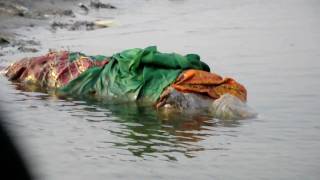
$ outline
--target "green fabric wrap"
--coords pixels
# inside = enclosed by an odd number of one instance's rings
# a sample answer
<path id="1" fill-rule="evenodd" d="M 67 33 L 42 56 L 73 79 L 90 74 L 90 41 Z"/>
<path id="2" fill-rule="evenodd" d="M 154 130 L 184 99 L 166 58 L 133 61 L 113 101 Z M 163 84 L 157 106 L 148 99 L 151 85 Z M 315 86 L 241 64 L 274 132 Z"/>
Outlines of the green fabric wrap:
<path id="1" fill-rule="evenodd" d="M 98 98 L 103 98 L 114 97 L 130 101 L 141 100 L 145 100 L 152 103 L 156 102 L 164 89 L 175 81 L 178 76 L 183 70 L 190 69 L 195 69 L 204 70 L 210 72 L 210 69 L 208 65 L 200 61 L 200 57 L 195 54 L 189 54 L 184 56 L 174 53 L 160 53 L 154 45 L 143 49 L 136 48 L 123 51 L 112 56 L 109 63 L 103 67 L 96 67 L 88 69 L 75 79 L 65 86 L 58 89 L 58 93 L 63 94 L 68 94 L 77 96 L 82 95 L 92 95 Z"/>

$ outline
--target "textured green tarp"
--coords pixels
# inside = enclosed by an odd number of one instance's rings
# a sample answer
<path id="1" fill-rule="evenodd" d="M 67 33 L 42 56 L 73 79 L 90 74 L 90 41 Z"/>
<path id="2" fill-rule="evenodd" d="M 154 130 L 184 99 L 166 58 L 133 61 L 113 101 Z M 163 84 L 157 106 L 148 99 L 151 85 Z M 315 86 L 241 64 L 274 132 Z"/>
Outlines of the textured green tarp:
<path id="1" fill-rule="evenodd" d="M 200 61 L 200 57 L 195 54 L 189 54 L 184 56 L 174 53 L 160 53 L 155 46 L 151 46 L 144 49 L 136 48 L 123 51 L 114 55 L 110 58 L 110 62 L 103 67 L 98 67 L 90 68 L 68 84 L 58 90 L 58 94 L 67 94 L 77 96 L 84 96 L 91 95 L 98 98 L 116 97 L 130 101 L 140 100 L 146 100 L 150 102 L 156 102 L 164 89 L 175 81 L 177 77 L 183 70 L 190 69 L 195 69 L 204 70 L 210 72 L 208 65 Z"/>

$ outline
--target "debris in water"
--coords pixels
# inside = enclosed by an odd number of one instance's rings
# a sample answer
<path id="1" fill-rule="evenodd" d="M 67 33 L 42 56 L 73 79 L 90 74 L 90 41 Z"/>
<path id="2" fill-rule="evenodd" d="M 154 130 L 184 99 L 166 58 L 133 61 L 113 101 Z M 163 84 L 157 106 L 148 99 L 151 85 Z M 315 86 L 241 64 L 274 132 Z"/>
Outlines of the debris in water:
<path id="1" fill-rule="evenodd" d="M 68 29 L 73 31 L 75 30 L 79 30 L 83 29 L 88 30 L 94 30 L 95 28 L 94 29 L 94 24 L 93 22 L 85 21 L 77 21 L 73 23 L 73 25 L 72 23 Z"/>
<path id="2" fill-rule="evenodd" d="M 22 52 L 32 52 L 33 53 L 38 52 L 38 49 L 30 47 L 21 46 L 17 48 L 19 49 L 18 50 Z"/>
<path id="3" fill-rule="evenodd" d="M 83 3 L 79 3 L 78 6 L 87 13 L 89 12 L 89 8 L 85 5 Z"/>
<path id="4" fill-rule="evenodd" d="M 71 31 L 82 30 L 92 30 L 101 28 L 105 28 L 111 26 L 113 23 L 113 21 L 109 20 L 100 20 L 98 21 L 94 21 L 96 22 L 90 21 L 83 21 L 65 22 L 54 22 L 51 24 L 51 28 L 54 30 L 57 30 L 58 28 L 62 29 L 66 29 Z"/>
<path id="5" fill-rule="evenodd" d="M 11 43 L 10 42 L 9 40 L 5 38 L 0 36 L 0 46 L 5 46 Z"/>
<path id="6" fill-rule="evenodd" d="M 63 14 L 65 16 L 75 17 L 75 15 L 73 11 L 69 9 L 70 10 L 63 10 L 61 14 Z"/>
<path id="7" fill-rule="evenodd" d="M 90 6 L 95 8 L 97 9 L 101 8 L 112 9 L 117 9 L 116 7 L 108 3 L 109 4 L 102 3 L 98 0 L 97 1 L 95 0 L 91 0 L 90 2 Z"/>
<path id="8" fill-rule="evenodd" d="M 0 2 L 0 12 L 11 15 L 24 17 L 26 15 L 29 13 L 29 9 L 24 6 L 10 2 Z"/>
<path id="9" fill-rule="evenodd" d="M 114 21 L 110 20 L 98 20 L 93 23 L 98 27 L 104 28 L 112 26 L 114 23 Z"/>
<path id="10" fill-rule="evenodd" d="M 47 16 L 48 15 L 52 14 L 50 15 L 62 16 L 75 17 L 75 16 L 74 12 L 70 9 L 63 10 L 57 9 L 59 10 L 54 10 L 50 12 L 51 11 L 47 12 Z"/>
<path id="11" fill-rule="evenodd" d="M 77 21 L 69 23 L 59 22 L 53 22 L 51 25 L 51 27 L 54 31 L 55 30 L 58 28 L 63 29 L 67 29 L 71 31 L 80 30 L 93 30 L 94 28 L 94 24 L 93 22 L 85 21 Z"/>

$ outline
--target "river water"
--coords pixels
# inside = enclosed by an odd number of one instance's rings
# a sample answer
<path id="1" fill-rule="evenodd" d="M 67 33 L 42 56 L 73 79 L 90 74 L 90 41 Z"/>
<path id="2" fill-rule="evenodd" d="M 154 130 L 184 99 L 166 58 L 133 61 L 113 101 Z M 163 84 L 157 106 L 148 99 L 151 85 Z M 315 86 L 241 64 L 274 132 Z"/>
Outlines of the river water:
<path id="1" fill-rule="evenodd" d="M 29 165 L 39 179 L 196 179 L 320 179 L 320 167 L 320 80 L 320 2 L 316 0 L 268 0 L 221 1 L 201 0 L 197 1 L 185 0 L 160 1 L 124 0 L 112 2 L 120 8 L 109 13 L 94 12 L 93 16 L 103 19 L 113 18 L 116 23 L 114 27 L 92 31 L 64 31 L 50 32 L 43 27 L 35 28 L 25 34 L 41 40 L 42 46 L 41 54 L 45 53 L 49 48 L 82 51 L 88 54 L 102 54 L 109 55 L 128 48 L 156 45 L 162 52 L 198 53 L 213 71 L 225 76 L 232 76 L 248 88 L 248 104 L 260 114 L 256 119 L 233 121 L 219 120 L 205 114 L 166 114 L 160 113 L 149 107 L 143 107 L 132 104 L 121 104 L 105 105 L 92 102 L 70 99 L 64 100 L 39 92 L 29 92 L 10 82 L 4 76 L 0 77 L 0 91 L 2 111 L 9 118 L 5 121 L 24 148 L 24 155 L 29 161 Z M 1 65 L 8 64 L 24 56 L 31 56 L 36 54 L 11 54 L 4 57 Z"/>

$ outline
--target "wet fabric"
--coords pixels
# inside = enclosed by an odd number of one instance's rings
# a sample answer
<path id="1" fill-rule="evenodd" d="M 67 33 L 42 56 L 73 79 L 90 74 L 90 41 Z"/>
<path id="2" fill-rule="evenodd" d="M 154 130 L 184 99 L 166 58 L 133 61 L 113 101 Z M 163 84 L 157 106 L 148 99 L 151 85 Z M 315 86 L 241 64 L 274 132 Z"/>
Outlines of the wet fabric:
<path id="1" fill-rule="evenodd" d="M 225 94 L 231 94 L 238 98 L 244 102 L 246 101 L 246 88 L 231 78 L 223 78 L 217 74 L 211 73 L 209 67 L 201 61 L 199 56 L 195 54 L 189 54 L 184 56 L 174 53 L 160 53 L 155 46 L 143 49 L 138 48 L 126 50 L 109 57 L 101 55 L 95 56 L 88 56 L 79 52 L 69 52 L 65 51 L 57 52 L 51 52 L 43 56 L 23 59 L 7 68 L 7 75 L 9 79 L 21 82 L 36 84 L 43 88 L 55 88 L 58 95 L 85 96 L 92 96 L 99 99 L 101 98 L 105 99 L 110 97 L 118 99 L 123 99 L 127 101 L 144 100 L 155 103 L 157 107 L 165 105 L 167 96 L 171 94 L 173 88 L 178 91 L 182 92 L 200 94 L 208 97 L 214 100 Z"/>
<path id="2" fill-rule="evenodd" d="M 151 46 L 144 49 L 136 48 L 123 51 L 112 56 L 108 64 L 102 68 L 93 68 L 89 69 L 65 86 L 59 89 L 59 94 L 84 95 L 92 95 L 96 97 L 113 97 L 125 99 L 129 101 L 139 100 L 143 100 L 155 103 L 165 88 L 173 83 L 183 70 L 192 69 L 196 69 L 210 72 L 208 65 L 200 61 L 200 57 L 195 54 L 189 54 L 184 56 L 174 53 L 160 53 L 155 46 Z"/>
<path id="3" fill-rule="evenodd" d="M 32 84 L 36 84 L 44 88 L 58 88 L 67 84 L 72 80 L 78 77 L 82 73 L 88 69 L 94 67 L 100 67 L 107 63 L 108 61 L 107 57 L 99 55 L 97 56 L 88 56 L 82 53 L 76 52 L 72 52 L 63 51 L 59 52 L 51 52 L 43 56 L 36 57 L 30 58 L 25 58 L 15 63 L 7 68 L 6 76 L 11 80 Z"/>
<path id="4" fill-rule="evenodd" d="M 245 102 L 247 98 L 247 92 L 244 86 L 237 82 L 231 78 L 224 78 L 214 73 L 210 73 L 205 71 L 190 69 L 192 70 L 187 70 L 183 72 L 172 86 L 175 89 L 182 92 L 203 94 L 210 97 L 214 100 L 225 94 L 230 94 L 236 97 Z"/>

